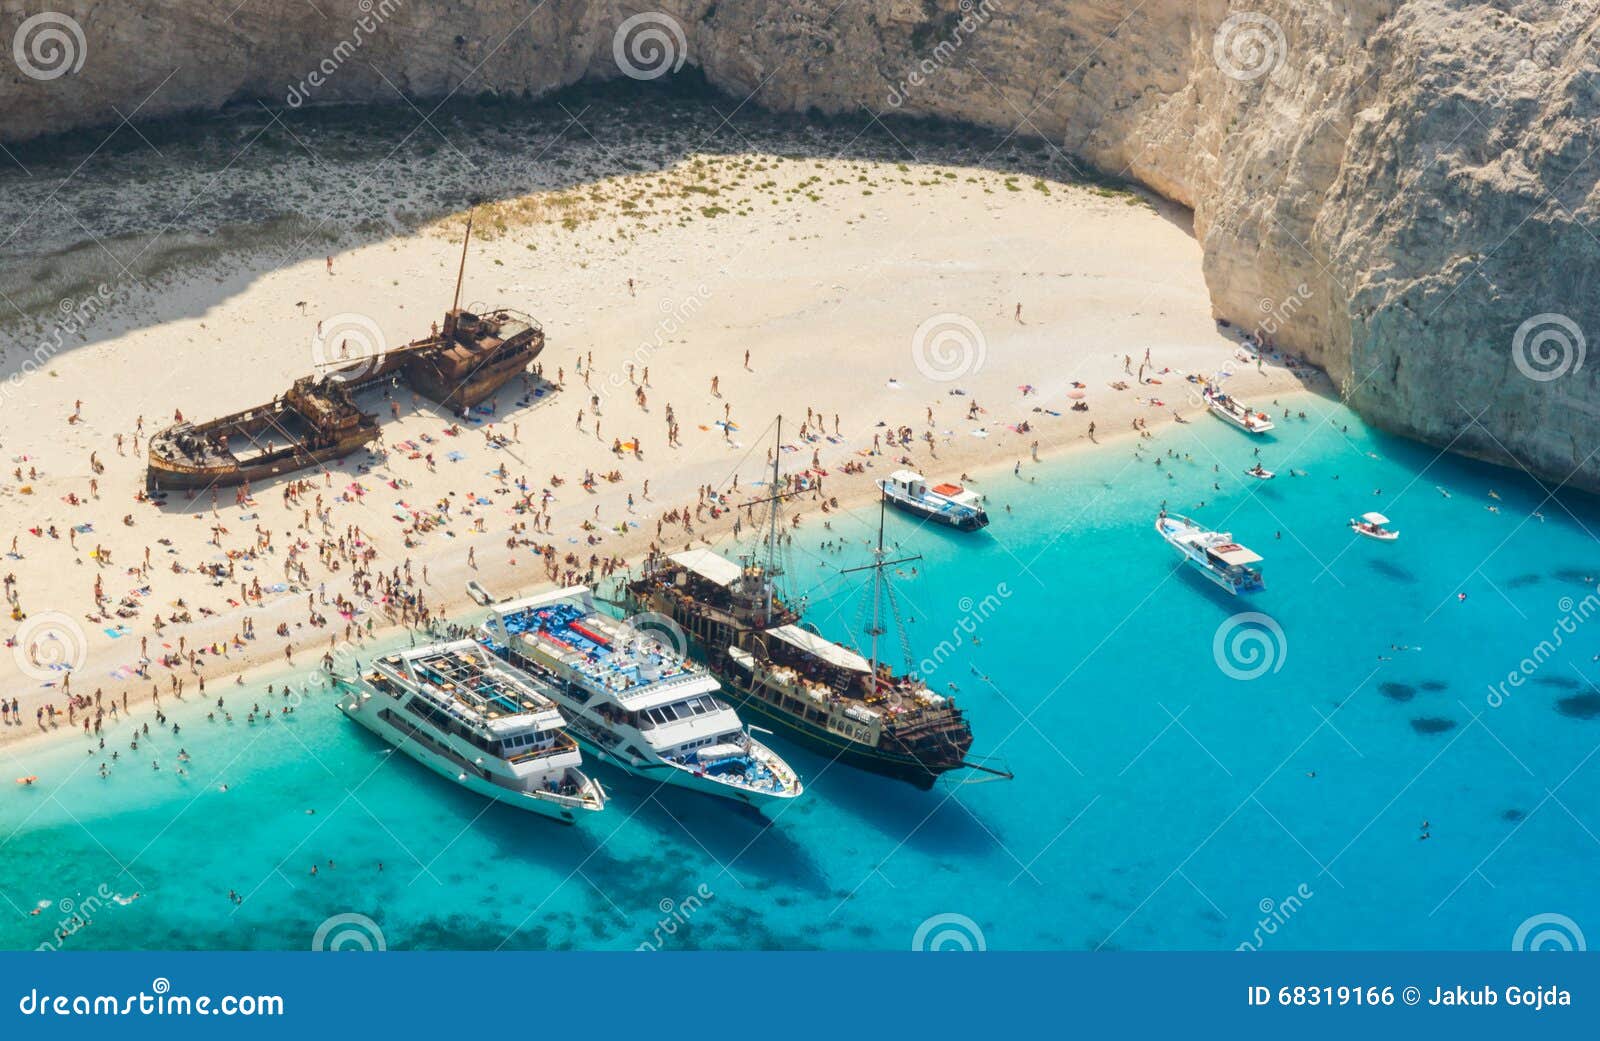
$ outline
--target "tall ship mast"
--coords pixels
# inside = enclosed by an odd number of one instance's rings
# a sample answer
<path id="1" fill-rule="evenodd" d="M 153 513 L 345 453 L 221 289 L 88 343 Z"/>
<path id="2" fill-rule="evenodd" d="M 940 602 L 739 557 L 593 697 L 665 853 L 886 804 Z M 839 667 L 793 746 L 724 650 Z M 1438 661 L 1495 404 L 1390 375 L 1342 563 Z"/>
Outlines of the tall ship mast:
<path id="1" fill-rule="evenodd" d="M 970 726 L 953 699 L 931 691 L 909 665 L 909 650 L 888 570 L 913 558 L 890 559 L 885 546 L 881 500 L 877 543 L 870 563 L 844 573 L 872 571 L 868 656 L 822 637 L 780 593 L 776 581 L 782 573 L 779 510 L 787 494 L 780 472 L 781 416 L 773 458 L 771 496 L 745 505 L 766 504 L 768 511 L 763 555 L 744 554 L 737 564 L 710 550 L 694 549 L 672 554 L 654 553 L 646 560 L 642 576 L 625 587 L 629 610 L 665 614 L 682 628 L 723 681 L 741 713 L 759 717 L 827 757 L 927 789 L 947 772 L 965 767 L 1008 779 L 1010 773 L 968 759 L 973 738 Z M 908 659 L 906 671 L 897 673 L 880 659 L 881 641 L 893 621 Z"/>
<path id="2" fill-rule="evenodd" d="M 530 315 L 505 307 L 478 315 L 459 306 L 473 219 L 468 217 L 453 302 L 442 325 L 427 336 L 373 357 L 350 362 L 335 361 L 327 371 L 298 378 L 287 392 L 268 403 L 203 422 L 181 421 L 155 434 L 148 443 L 147 487 L 199 489 L 265 480 L 344 457 L 377 439 L 379 432 L 377 417 L 359 408 L 356 393 L 403 380 L 412 388 L 455 413 L 485 401 L 528 368 L 545 347 L 542 325 Z"/>

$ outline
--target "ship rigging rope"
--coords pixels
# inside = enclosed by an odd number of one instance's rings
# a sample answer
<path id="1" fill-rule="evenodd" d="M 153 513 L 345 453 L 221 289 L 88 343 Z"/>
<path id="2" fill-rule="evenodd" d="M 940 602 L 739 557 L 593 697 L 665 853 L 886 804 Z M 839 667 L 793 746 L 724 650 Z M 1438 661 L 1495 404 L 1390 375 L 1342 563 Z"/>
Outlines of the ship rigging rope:
<path id="1" fill-rule="evenodd" d="M 884 576 L 883 585 L 895 624 L 908 676 L 916 676 L 907 627 L 900 610 L 899 601 L 887 576 Z"/>

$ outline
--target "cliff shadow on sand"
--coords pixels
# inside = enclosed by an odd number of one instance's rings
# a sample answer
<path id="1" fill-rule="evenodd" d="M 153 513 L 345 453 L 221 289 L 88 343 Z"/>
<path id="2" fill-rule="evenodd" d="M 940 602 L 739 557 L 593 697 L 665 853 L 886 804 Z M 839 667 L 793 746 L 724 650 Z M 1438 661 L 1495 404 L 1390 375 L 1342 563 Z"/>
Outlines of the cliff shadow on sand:
<path id="1" fill-rule="evenodd" d="M 164 119 L 112 132 L 81 130 L 10 148 L 16 165 L 0 176 L 0 228 L 9 229 L 0 281 L 0 333 L 6 341 L 0 377 L 47 368 L 50 357 L 149 326 L 204 315 L 271 271 L 339 254 L 428 228 L 445 237 L 460 235 L 455 216 L 475 207 L 478 237 L 526 236 L 532 251 L 547 237 L 572 235 L 594 250 L 625 250 L 628 239 L 729 216 L 788 216 L 830 194 L 909 191 L 961 168 L 997 176 L 992 192 L 1043 191 L 1066 183 L 1152 210 L 1192 236 L 1192 214 L 1135 186 L 1105 176 L 1046 142 L 937 120 L 773 113 L 719 93 L 692 69 L 668 80 L 644 85 L 625 80 L 569 88 L 543 99 L 463 98 L 444 103 L 278 108 L 247 102 L 210 117 Z M 820 172 L 785 190 L 763 175 L 778 165 L 821 161 L 870 164 L 875 170 L 849 179 Z M 443 280 L 428 312 L 444 312 L 452 286 Z M 511 303 L 538 315 L 542 303 L 537 291 Z M 469 277 L 462 304 L 475 300 Z"/>

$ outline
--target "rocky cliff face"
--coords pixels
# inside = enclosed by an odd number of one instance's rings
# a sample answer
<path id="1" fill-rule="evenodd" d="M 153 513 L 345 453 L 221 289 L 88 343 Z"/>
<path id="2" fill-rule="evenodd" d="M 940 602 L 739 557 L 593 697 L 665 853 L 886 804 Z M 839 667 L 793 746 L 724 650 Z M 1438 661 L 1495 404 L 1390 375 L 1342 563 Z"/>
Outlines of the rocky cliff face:
<path id="1" fill-rule="evenodd" d="M 1588 435 L 1600 398 L 1583 335 L 1600 331 L 1600 300 L 1586 291 L 1600 267 L 1594 217 L 1600 138 L 1599 0 L 855 0 L 321 0 L 315 5 L 287 0 L 126 0 L 0 0 L 0 43 L 11 43 L 11 62 L 0 62 L 0 140 L 261 98 L 274 107 L 333 101 L 424 99 L 479 92 L 541 93 L 586 77 L 650 77 L 690 63 L 735 98 L 777 110 L 870 111 L 961 120 L 1032 136 L 1193 207 L 1217 314 L 1313 359 L 1344 384 L 1351 403 L 1379 424 L 1442 446 L 1524 467 L 1547 479 L 1600 488 L 1600 442 Z"/>

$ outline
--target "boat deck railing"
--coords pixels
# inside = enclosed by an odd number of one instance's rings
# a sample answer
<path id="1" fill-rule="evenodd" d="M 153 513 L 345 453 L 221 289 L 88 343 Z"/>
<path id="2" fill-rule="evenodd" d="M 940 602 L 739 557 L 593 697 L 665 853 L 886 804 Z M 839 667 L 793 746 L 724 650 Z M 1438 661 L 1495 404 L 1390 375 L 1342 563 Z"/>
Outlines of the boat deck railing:
<path id="1" fill-rule="evenodd" d="M 589 681 L 622 695 L 631 690 L 659 690 L 666 684 L 698 680 L 696 669 L 681 655 L 645 634 L 629 631 L 616 632 L 610 620 L 574 604 L 559 603 L 503 616 L 506 634 L 520 638 L 558 659 L 566 659 L 566 664 Z"/>

